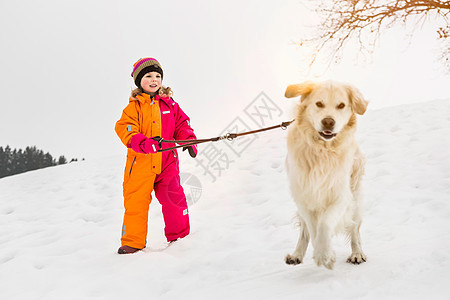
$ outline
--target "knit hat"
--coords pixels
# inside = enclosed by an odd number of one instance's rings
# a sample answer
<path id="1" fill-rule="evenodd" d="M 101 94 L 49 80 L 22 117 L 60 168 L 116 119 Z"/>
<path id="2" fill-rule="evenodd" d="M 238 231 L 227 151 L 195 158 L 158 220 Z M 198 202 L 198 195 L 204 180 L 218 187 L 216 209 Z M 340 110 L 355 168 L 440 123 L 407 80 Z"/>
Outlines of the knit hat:
<path id="1" fill-rule="evenodd" d="M 136 86 L 140 87 L 140 83 L 143 76 L 149 72 L 156 72 L 160 74 L 162 80 L 163 76 L 163 71 L 160 64 L 159 63 L 156 59 L 152 58 L 140 58 L 133 66 L 133 70 L 131 74 L 133 78 L 136 85 Z"/>

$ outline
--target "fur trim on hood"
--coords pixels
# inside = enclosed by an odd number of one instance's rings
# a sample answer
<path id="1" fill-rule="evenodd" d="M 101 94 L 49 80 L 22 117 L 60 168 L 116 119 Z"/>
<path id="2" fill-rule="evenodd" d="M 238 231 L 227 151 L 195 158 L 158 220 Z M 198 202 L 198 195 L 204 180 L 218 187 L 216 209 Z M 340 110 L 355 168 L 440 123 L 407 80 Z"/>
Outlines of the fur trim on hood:
<path id="1" fill-rule="evenodd" d="M 173 93 L 172 89 L 169 87 L 162 86 L 159 90 L 158 94 L 163 97 L 172 97 Z M 142 95 L 143 91 L 141 88 L 135 88 L 131 93 L 131 98 L 137 99 L 136 98 L 137 95 Z"/>

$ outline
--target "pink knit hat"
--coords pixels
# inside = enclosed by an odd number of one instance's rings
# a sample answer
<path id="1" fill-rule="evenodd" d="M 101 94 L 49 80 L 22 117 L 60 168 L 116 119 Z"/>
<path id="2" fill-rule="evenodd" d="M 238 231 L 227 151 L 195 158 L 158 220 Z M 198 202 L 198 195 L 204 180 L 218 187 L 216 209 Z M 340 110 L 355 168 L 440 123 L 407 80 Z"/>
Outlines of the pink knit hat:
<path id="1" fill-rule="evenodd" d="M 143 76 L 149 72 L 157 72 L 162 75 L 161 76 L 162 79 L 163 75 L 163 71 L 161 66 L 157 60 L 153 58 L 147 57 L 149 58 L 142 58 L 137 61 L 133 66 L 133 70 L 131 74 L 133 78 L 136 85 L 136 86 L 140 87 L 140 82 Z"/>

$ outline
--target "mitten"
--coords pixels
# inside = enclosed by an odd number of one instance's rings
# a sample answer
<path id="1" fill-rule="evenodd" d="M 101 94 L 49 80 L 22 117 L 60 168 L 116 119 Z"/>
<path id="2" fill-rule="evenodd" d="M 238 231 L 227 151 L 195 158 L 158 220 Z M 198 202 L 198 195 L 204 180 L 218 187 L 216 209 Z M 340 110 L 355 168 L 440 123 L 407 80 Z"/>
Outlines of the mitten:
<path id="1" fill-rule="evenodd" d="M 185 151 L 187 149 L 191 157 L 195 158 L 197 156 L 198 152 L 197 145 L 191 145 L 193 146 L 183 147 L 183 151 Z"/>
<path id="2" fill-rule="evenodd" d="M 130 143 L 131 147 L 135 152 L 147 154 L 150 153 L 156 153 L 159 149 L 160 151 L 159 143 L 156 141 L 152 139 L 147 138 L 145 135 L 141 134 L 135 134 L 131 139 Z"/>
<path id="3" fill-rule="evenodd" d="M 197 139 L 195 135 L 192 130 L 186 130 L 180 135 L 180 139 L 185 140 L 192 140 Z M 183 147 L 183 151 L 188 150 L 189 153 L 191 157 L 195 158 L 197 156 L 198 152 L 197 145 L 193 145 L 191 146 Z M 179 143 L 182 144 L 184 143 Z"/>

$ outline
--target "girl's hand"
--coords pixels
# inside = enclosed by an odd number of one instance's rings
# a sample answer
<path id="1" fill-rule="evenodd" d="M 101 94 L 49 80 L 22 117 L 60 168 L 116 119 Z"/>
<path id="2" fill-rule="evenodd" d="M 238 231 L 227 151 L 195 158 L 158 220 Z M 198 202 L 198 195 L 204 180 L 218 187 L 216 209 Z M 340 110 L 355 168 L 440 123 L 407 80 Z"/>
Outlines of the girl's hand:
<path id="1" fill-rule="evenodd" d="M 193 133 L 192 129 L 190 129 L 182 132 L 181 132 L 179 136 L 181 140 L 193 140 L 197 139 L 196 135 Z M 198 152 L 197 145 L 193 145 L 189 146 L 183 147 L 183 151 L 188 150 L 189 153 L 191 157 L 195 158 L 197 156 Z M 184 143 L 179 143 L 182 144 Z"/>
<path id="2" fill-rule="evenodd" d="M 183 151 L 185 151 L 187 149 L 191 157 L 195 158 L 197 156 L 198 152 L 197 145 L 191 145 L 193 146 L 183 147 Z"/>
<path id="3" fill-rule="evenodd" d="M 152 153 L 157 153 L 158 150 L 160 150 L 159 143 L 156 141 L 152 139 L 147 138 L 145 135 L 141 134 L 137 134 L 132 137 L 130 144 L 132 149 L 136 152 L 145 154 Z"/>

